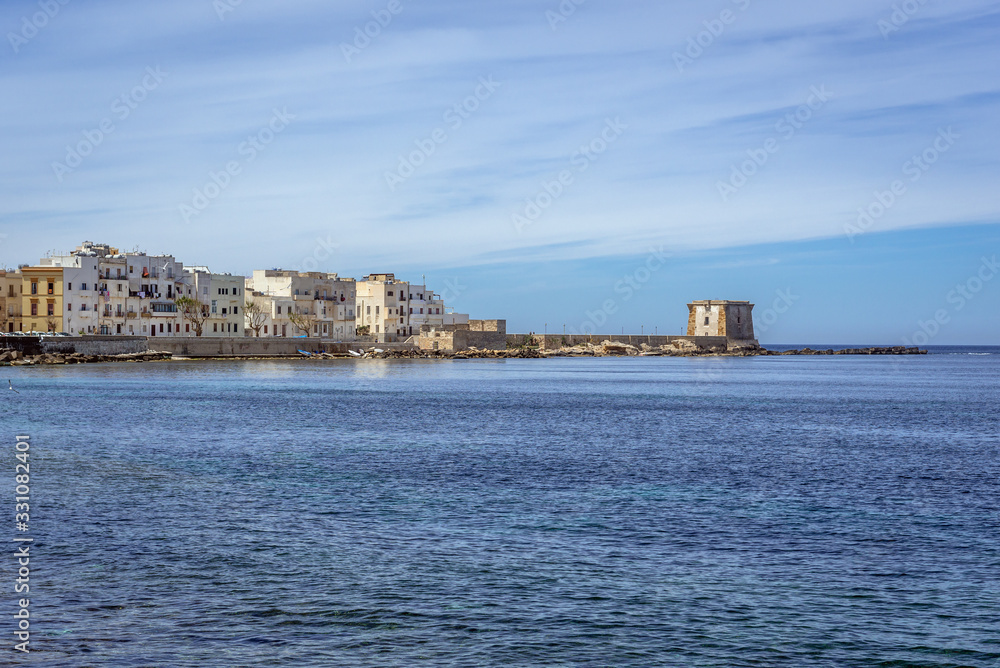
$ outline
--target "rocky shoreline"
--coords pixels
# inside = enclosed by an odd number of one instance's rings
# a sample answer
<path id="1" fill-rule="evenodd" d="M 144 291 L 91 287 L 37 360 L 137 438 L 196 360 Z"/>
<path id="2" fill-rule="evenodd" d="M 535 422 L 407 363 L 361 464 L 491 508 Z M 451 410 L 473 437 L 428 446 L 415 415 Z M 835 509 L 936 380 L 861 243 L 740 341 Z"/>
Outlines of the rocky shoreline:
<path id="1" fill-rule="evenodd" d="M 78 353 L 45 353 L 37 355 L 27 355 L 15 350 L 0 350 L 0 365 L 13 366 L 56 365 L 97 363 L 104 362 L 144 362 L 170 359 L 172 354 L 165 352 L 154 352 L 132 353 L 113 355 L 89 355 Z"/>
<path id="2" fill-rule="evenodd" d="M 435 351 L 387 351 L 366 353 L 365 357 L 379 359 L 503 359 L 569 357 L 739 357 L 797 355 L 902 355 L 927 354 L 926 350 L 902 346 L 814 350 L 808 347 L 800 350 L 778 351 L 750 347 L 731 349 L 700 347 L 686 340 L 678 341 L 670 345 L 655 347 L 644 344 L 636 346 L 608 340 L 599 344 L 591 343 L 551 350 L 541 350 L 533 348 L 513 348 L 505 350 L 480 350 L 474 349 L 453 353 L 443 353 Z"/>
<path id="3" fill-rule="evenodd" d="M 926 350 L 901 346 L 814 350 L 807 347 L 800 350 L 774 351 L 761 348 L 702 348 L 688 341 L 679 341 L 669 345 L 654 347 L 644 344 L 636 346 L 608 340 L 601 343 L 590 343 L 551 350 L 541 350 L 529 347 L 510 348 L 505 350 L 485 350 L 471 349 L 455 353 L 415 350 L 371 350 L 359 356 L 335 353 L 319 353 L 300 358 L 254 356 L 197 358 L 219 360 L 306 359 L 317 360 L 350 359 L 536 359 L 555 357 L 734 357 L 808 355 L 904 355 L 927 354 Z M 29 356 L 14 350 L 0 350 L 0 366 L 24 366 L 78 364 L 109 362 L 145 362 L 178 359 L 190 360 L 196 358 L 178 358 L 167 352 L 147 352 L 112 355 L 89 355 L 77 353 L 48 353 Z"/>

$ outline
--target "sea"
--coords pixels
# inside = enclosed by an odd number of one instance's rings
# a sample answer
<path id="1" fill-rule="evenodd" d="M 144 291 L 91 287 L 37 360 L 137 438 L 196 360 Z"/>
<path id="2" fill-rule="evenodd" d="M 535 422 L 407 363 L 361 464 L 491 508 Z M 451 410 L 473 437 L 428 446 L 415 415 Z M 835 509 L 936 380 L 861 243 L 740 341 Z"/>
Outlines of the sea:
<path id="1" fill-rule="evenodd" d="M 511 360 L 357 360 L 183 361 L 6 368 L 0 435 L 0 482 L 9 539 L 0 556 L 0 666 L 777 666 L 1000 667 L 1000 347 L 932 347 L 929 355 L 714 358 L 566 358 Z M 28 435 L 30 517 L 15 525 L 17 436 Z M 19 609 L 30 611 L 28 653 L 16 648 Z M 21 567 L 30 570 L 29 593 L 14 593 Z M 27 544 L 31 563 L 18 565 L 16 551 Z"/>

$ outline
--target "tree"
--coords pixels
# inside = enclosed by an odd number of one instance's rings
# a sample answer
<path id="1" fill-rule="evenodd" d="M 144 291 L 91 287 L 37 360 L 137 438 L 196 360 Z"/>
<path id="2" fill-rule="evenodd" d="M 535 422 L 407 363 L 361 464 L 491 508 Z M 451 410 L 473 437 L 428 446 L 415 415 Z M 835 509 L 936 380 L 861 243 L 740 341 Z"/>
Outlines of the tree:
<path id="1" fill-rule="evenodd" d="M 186 320 L 191 323 L 195 331 L 195 336 L 201 337 L 206 322 L 211 315 L 209 305 L 191 297 L 183 296 L 175 300 L 175 303 L 184 320 Z"/>
<path id="2" fill-rule="evenodd" d="M 291 323 L 306 336 L 309 336 L 312 331 L 314 325 L 317 321 L 316 316 L 308 313 L 289 313 L 288 318 Z"/>
<path id="3" fill-rule="evenodd" d="M 254 332 L 254 336 L 259 337 L 262 329 L 267 319 L 268 315 L 265 305 L 255 299 L 251 298 L 246 300 L 244 307 L 244 312 L 246 323 L 246 327 Z"/>

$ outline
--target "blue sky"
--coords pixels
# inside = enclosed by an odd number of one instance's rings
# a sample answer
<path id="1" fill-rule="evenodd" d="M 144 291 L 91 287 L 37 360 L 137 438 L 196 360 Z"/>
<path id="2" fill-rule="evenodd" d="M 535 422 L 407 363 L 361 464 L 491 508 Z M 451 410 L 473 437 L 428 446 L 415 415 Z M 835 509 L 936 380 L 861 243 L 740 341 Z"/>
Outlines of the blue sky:
<path id="1" fill-rule="evenodd" d="M 1000 3 L 976 1 L 794 3 L 753 0 L 670 2 L 380 0 L 369 2 L 182 0 L 155 4 L 38 0 L 0 4 L 0 138 L 0 262 L 12 266 L 89 239 L 176 255 L 185 262 L 243 274 L 262 267 L 314 268 L 351 275 L 384 270 L 429 283 L 476 317 L 507 317 L 513 330 L 574 328 L 681 330 L 688 300 L 706 298 L 750 299 L 769 321 L 762 341 L 900 343 L 946 312 L 929 343 L 998 343 L 1000 281 L 987 280 L 959 310 L 954 285 L 972 280 L 998 249 L 998 206 Z M 618 282 L 643 270 L 653 253 L 668 258 L 629 294 Z M 777 313 L 773 301 L 789 289 L 792 305 Z"/>

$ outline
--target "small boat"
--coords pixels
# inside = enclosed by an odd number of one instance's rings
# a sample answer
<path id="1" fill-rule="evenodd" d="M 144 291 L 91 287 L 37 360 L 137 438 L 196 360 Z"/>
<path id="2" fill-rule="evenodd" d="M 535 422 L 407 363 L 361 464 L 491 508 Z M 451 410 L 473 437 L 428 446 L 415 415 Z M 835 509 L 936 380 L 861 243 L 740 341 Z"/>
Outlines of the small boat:
<path id="1" fill-rule="evenodd" d="M 384 350 L 383 349 L 373 348 L 373 352 L 379 354 L 384 352 Z"/>
<path id="2" fill-rule="evenodd" d="M 352 350 L 348 350 L 349 354 L 355 357 L 361 357 L 362 355 L 363 354 Z"/>
<path id="3" fill-rule="evenodd" d="M 313 353 L 311 353 L 300 349 L 296 352 L 298 352 L 304 356 L 308 357 L 313 356 Z"/>

